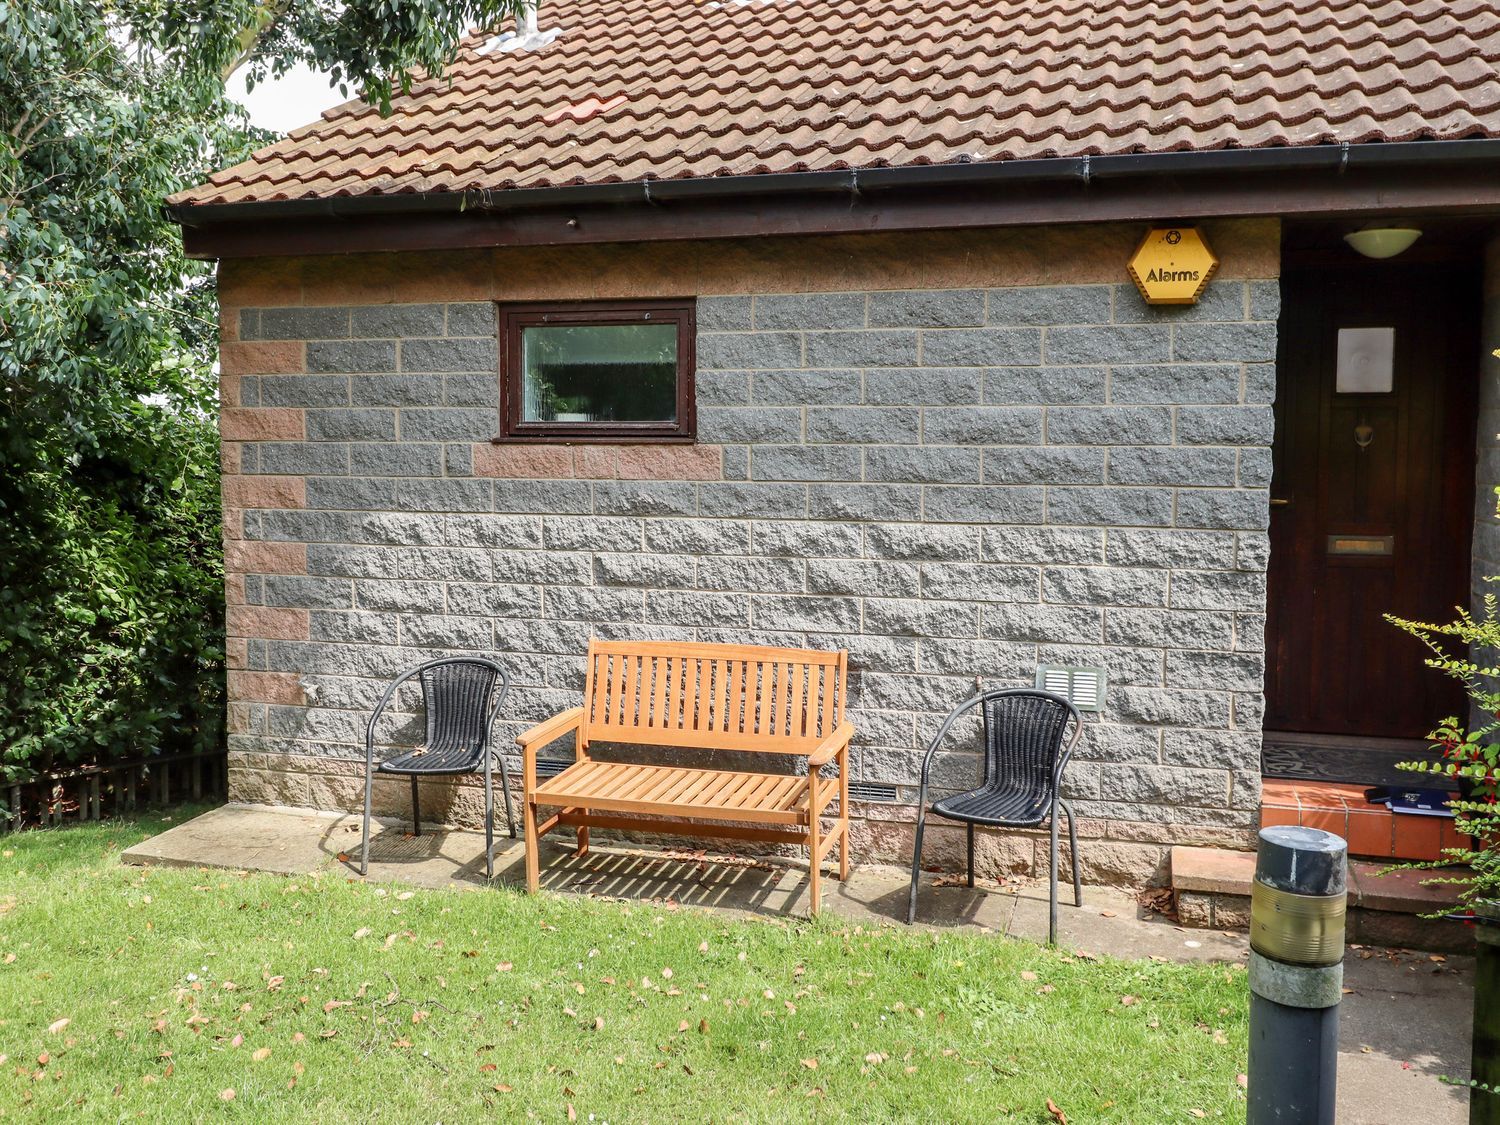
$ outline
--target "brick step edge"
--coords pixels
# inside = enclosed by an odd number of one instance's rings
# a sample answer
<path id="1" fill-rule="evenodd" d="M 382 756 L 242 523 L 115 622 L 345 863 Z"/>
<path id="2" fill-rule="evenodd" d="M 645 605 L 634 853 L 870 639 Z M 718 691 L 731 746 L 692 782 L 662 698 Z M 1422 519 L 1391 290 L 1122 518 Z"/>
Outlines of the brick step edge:
<path id="1" fill-rule="evenodd" d="M 1459 921 L 1420 917 L 1457 903 L 1458 889 L 1451 886 L 1425 887 L 1420 882 L 1430 874 L 1422 871 L 1400 871 L 1382 875 L 1383 864 L 1352 861 L 1349 870 L 1349 909 L 1346 939 L 1352 943 L 1402 947 L 1440 952 L 1469 952 L 1474 946 L 1473 926 Z M 1181 924 L 1187 927 L 1245 931 L 1249 929 L 1250 889 L 1256 858 L 1252 852 L 1175 845 L 1171 854 L 1172 883 Z"/>

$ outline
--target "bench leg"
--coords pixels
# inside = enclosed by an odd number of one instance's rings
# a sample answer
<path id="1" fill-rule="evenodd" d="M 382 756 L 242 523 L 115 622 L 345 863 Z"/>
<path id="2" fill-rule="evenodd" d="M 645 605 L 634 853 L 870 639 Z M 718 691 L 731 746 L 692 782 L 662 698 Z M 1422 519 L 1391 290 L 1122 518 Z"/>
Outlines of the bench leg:
<path id="1" fill-rule="evenodd" d="M 848 791 L 849 779 L 848 744 L 840 750 L 839 761 L 839 806 L 840 818 L 838 823 L 841 834 L 840 846 L 839 877 L 841 883 L 849 879 L 849 855 L 850 851 L 849 830 L 849 795 Z"/>
<path id="2" fill-rule="evenodd" d="M 577 836 L 577 842 L 576 857 L 581 858 L 587 855 L 589 850 L 589 827 L 586 825 L 579 825 L 576 830 Z M 589 811 L 585 808 L 578 810 L 586 815 Z"/>
<path id="3" fill-rule="evenodd" d="M 535 893 L 539 888 L 539 837 L 537 829 L 537 807 L 534 801 L 528 798 L 524 803 L 523 815 L 525 840 L 525 868 L 528 893 Z"/>
<path id="4" fill-rule="evenodd" d="M 810 815 L 809 830 L 809 846 L 810 868 L 809 879 L 810 915 L 815 916 L 820 912 L 821 866 L 819 857 L 820 839 L 820 817 L 814 812 Z"/>

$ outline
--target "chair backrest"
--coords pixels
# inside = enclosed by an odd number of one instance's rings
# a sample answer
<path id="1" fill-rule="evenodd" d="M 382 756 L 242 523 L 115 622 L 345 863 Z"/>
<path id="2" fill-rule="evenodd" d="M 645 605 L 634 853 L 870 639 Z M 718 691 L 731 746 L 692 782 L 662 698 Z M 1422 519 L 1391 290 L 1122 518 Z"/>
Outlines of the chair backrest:
<path id="1" fill-rule="evenodd" d="M 426 716 L 427 746 L 433 750 L 476 750 L 486 746 L 494 715 L 503 701 L 505 690 L 495 699 L 495 685 L 506 680 L 503 670 L 493 661 L 477 658 L 446 658 L 429 662 L 417 670 L 422 688 Z"/>
<path id="2" fill-rule="evenodd" d="M 985 783 L 1044 793 L 1049 791 L 1072 746 L 1068 733 L 1069 723 L 1073 724 L 1073 739 L 1081 728 L 1081 717 L 1073 704 L 1059 696 L 1035 689 L 1016 689 L 985 693 L 981 706 L 985 753 Z"/>
<path id="3" fill-rule="evenodd" d="M 592 741 L 797 754 L 812 751 L 843 719 L 846 692 L 847 652 L 741 645 L 593 640 L 589 648 L 583 715 L 578 737 L 581 747 Z"/>

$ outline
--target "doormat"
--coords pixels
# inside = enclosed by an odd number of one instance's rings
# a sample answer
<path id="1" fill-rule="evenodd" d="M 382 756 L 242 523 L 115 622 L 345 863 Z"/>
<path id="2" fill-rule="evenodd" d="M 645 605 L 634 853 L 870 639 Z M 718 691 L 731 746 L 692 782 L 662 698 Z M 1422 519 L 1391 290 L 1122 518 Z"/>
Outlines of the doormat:
<path id="1" fill-rule="evenodd" d="M 1369 786 L 1411 787 L 1418 784 L 1431 788 L 1442 788 L 1445 784 L 1435 777 L 1397 769 L 1395 763 L 1422 759 L 1440 760 L 1437 755 L 1421 753 L 1413 748 L 1387 749 L 1353 745 L 1333 746 L 1273 741 L 1274 736 L 1267 735 L 1263 744 L 1262 771 L 1264 777 L 1277 779 L 1319 781 Z"/>

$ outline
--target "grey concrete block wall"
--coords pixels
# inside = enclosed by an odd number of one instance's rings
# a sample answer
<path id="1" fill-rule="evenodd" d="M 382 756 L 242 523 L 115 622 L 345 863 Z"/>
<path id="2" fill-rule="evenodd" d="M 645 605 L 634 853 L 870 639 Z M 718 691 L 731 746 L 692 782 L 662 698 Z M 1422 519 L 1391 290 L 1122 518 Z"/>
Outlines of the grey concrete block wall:
<path id="1" fill-rule="evenodd" d="M 1030 684 L 1039 662 L 1103 665 L 1110 678 L 1105 712 L 1092 717 L 1067 782 L 1088 837 L 1147 849 L 1171 842 L 1245 842 L 1257 816 L 1276 281 L 1221 279 L 1196 308 L 1150 308 L 1126 285 L 699 296 L 698 454 L 718 453 L 714 472 L 680 480 L 589 476 L 581 453 L 561 446 L 507 447 L 497 468 L 494 307 L 484 302 L 242 310 L 241 341 L 306 341 L 301 370 L 243 376 L 237 406 L 304 434 L 230 443 L 242 478 L 300 478 L 303 503 L 245 502 L 242 630 L 245 667 L 232 684 L 232 749 L 259 762 L 282 756 L 357 757 L 365 711 L 384 677 L 434 652 L 497 652 L 516 676 L 503 737 L 576 701 L 588 636 L 726 640 L 850 648 L 856 779 L 895 786 L 898 803 L 879 817 L 909 817 L 922 749 L 946 710 L 983 686 Z M 939 770 L 945 785 L 962 786 L 976 762 L 957 745 Z"/>

